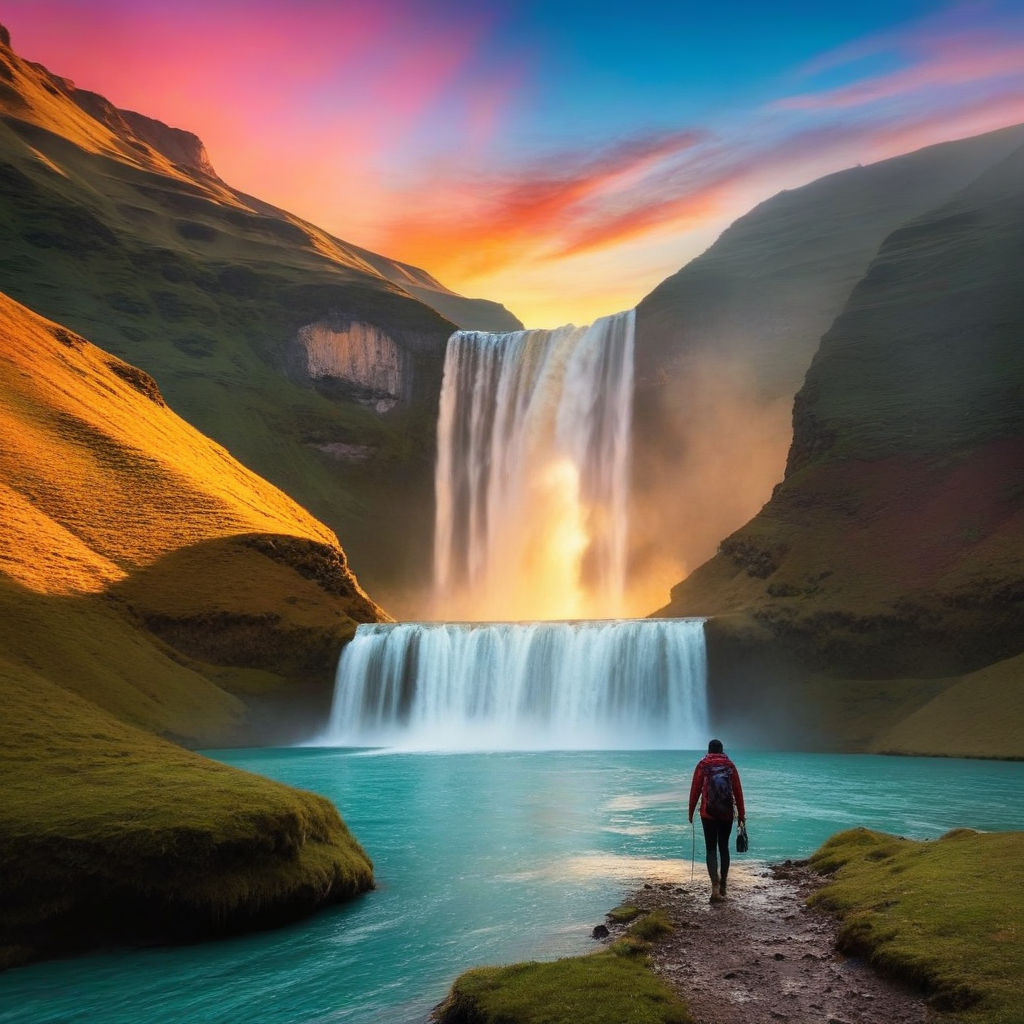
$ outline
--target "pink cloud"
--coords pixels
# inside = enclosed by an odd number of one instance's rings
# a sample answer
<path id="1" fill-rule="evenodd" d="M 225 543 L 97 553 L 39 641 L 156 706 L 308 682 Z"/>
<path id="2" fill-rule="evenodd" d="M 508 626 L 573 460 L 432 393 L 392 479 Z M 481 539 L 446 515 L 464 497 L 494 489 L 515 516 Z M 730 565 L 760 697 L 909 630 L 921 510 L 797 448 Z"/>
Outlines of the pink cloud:
<path id="1" fill-rule="evenodd" d="M 826 91 L 806 93 L 782 99 L 773 104 L 773 109 L 806 111 L 848 109 L 930 88 L 942 88 L 988 81 L 1007 76 L 1024 79 L 1024 42 L 1010 40 L 967 48 L 963 44 L 938 46 L 917 65 Z"/>
<path id="2" fill-rule="evenodd" d="M 894 53 L 910 53 L 934 40 L 945 40 L 962 38 L 974 31 L 976 25 L 987 21 L 992 5 L 985 2 L 956 3 L 910 22 L 879 32 L 855 39 L 806 61 L 793 72 L 798 77 L 812 77 L 880 55 Z"/>
<path id="3" fill-rule="evenodd" d="M 678 251 L 691 255 L 687 233 L 723 227 L 760 198 L 846 166 L 1024 120 L 1024 32 L 963 6 L 844 45 L 795 69 L 800 93 L 742 111 L 712 132 L 663 123 L 655 130 L 620 141 L 592 137 L 560 152 L 511 157 L 503 132 L 525 111 L 546 127 L 546 111 L 530 101 L 537 60 L 521 51 L 487 51 L 498 24 L 486 13 L 446 21 L 420 0 L 381 0 L 375 5 L 306 0 L 294 7 L 266 0 L 182 0 L 176 6 L 142 0 L 5 0 L 3 15 L 19 52 L 124 105 L 196 132 L 206 141 L 214 164 L 229 183 L 298 214 L 353 242 L 426 267 L 457 289 L 490 274 L 488 286 L 501 299 L 499 274 L 530 264 L 542 267 L 545 280 L 597 262 L 579 259 L 591 253 L 610 266 L 619 251 L 625 263 L 644 245 L 671 254 L 667 236 L 679 236 Z M 816 76 L 841 70 L 847 81 L 816 90 L 806 84 Z M 887 65 L 880 73 L 864 71 L 874 57 Z M 610 290 L 588 278 L 586 285 L 596 296 Z"/>

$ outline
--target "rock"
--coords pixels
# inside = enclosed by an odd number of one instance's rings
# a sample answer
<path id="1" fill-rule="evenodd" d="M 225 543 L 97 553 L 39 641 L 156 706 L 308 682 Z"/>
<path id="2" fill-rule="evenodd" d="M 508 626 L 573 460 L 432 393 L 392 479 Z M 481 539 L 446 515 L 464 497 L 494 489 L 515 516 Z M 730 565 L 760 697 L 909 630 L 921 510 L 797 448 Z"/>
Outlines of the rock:
<path id="1" fill-rule="evenodd" d="M 603 939 L 609 937 L 609 929 L 603 924 L 599 924 L 592 929 L 592 937 L 595 939 Z"/>
<path id="2" fill-rule="evenodd" d="M 355 319 L 328 318 L 300 327 L 293 341 L 299 350 L 303 373 L 312 381 L 332 380 L 346 384 L 359 391 L 367 404 L 371 404 L 379 412 L 386 412 L 410 392 L 410 359 L 402 346 L 381 327 Z"/>

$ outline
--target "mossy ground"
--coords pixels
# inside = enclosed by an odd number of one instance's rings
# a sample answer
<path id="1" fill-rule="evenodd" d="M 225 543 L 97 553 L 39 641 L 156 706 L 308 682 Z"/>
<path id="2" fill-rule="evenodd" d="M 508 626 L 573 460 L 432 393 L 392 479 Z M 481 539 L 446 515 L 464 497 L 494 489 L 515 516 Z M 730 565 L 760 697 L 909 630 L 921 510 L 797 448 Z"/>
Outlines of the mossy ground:
<path id="1" fill-rule="evenodd" d="M 839 938 L 841 949 L 866 956 L 875 967 L 927 988 L 937 1007 L 954 1013 L 956 1019 L 973 1024 L 1020 1024 L 1024 997 L 1024 832 L 980 834 L 969 830 L 956 830 L 936 841 L 918 842 L 857 828 L 834 836 L 811 858 L 812 867 L 832 875 L 830 883 L 813 896 L 813 902 L 837 912 L 842 920 Z"/>
<path id="2" fill-rule="evenodd" d="M 371 887 L 372 865 L 329 801 L 207 760 L 127 724 L 42 677 L 0 659 L 0 680 L 5 712 L 0 722 L 0 773 L 5 797 L 0 804 L 0 967 L 43 954 L 114 942 L 201 938 L 247 927 L 279 923 Z"/>
<path id="3" fill-rule="evenodd" d="M 672 929 L 667 917 L 659 911 L 646 915 L 635 907 L 620 907 L 609 913 L 609 921 L 620 923 L 638 918 L 628 931 L 605 950 L 580 957 L 566 958 L 551 962 L 533 962 L 471 970 L 458 978 L 444 1003 L 434 1013 L 439 1024 L 648 1024 L 694 1024 L 688 1008 L 671 989 L 652 972 L 646 957 L 652 943 Z"/>

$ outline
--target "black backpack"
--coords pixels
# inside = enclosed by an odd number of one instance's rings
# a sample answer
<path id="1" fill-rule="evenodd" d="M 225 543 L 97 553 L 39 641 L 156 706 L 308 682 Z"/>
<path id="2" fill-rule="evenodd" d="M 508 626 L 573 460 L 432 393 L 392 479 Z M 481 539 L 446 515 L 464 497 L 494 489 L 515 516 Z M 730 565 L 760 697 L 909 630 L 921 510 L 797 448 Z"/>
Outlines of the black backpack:
<path id="1" fill-rule="evenodd" d="M 732 769 L 730 764 L 718 764 L 708 765 L 705 769 L 704 792 L 704 812 L 711 817 L 722 819 L 731 819 L 733 815 L 734 799 L 732 785 Z"/>

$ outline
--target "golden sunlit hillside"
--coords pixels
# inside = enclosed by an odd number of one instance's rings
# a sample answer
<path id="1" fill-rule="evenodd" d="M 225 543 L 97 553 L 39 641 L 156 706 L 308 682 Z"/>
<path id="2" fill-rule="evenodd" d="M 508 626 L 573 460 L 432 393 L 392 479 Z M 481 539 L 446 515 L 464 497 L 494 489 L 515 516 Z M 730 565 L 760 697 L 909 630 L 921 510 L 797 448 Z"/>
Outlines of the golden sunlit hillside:
<path id="1" fill-rule="evenodd" d="M 316 718 L 326 708 L 337 651 L 359 623 L 384 616 L 359 587 L 332 532 L 169 410 L 151 377 L 0 295 L 0 650 L 0 694 L 5 710 L 0 730 L 5 798 L 0 817 L 0 869 L 7 880 L 0 917 L 0 963 L 114 939 L 198 935 L 287 918 L 368 887 L 370 865 L 329 802 L 208 761 L 153 735 L 157 733 L 198 745 L 233 742 L 259 732 L 271 718 L 283 728 Z M 154 849 L 162 849 L 159 879 L 146 867 Z M 197 859 L 206 865 L 201 878 L 185 865 Z"/>
<path id="2" fill-rule="evenodd" d="M 0 456 L 0 532 L 6 613 L 1 626 L 6 650 L 38 667 L 57 669 L 69 660 L 81 669 L 63 684 L 145 726 L 202 742 L 229 738 L 226 728 L 244 717 L 244 708 L 228 690 L 273 690 L 284 678 L 326 685 L 338 649 L 358 622 L 379 618 L 381 613 L 358 587 L 330 530 L 172 413 L 148 376 L 4 297 L 0 302 L 0 425 L 6 441 Z M 126 637 L 125 659 L 112 662 L 120 682 L 111 679 L 110 633 Z M 254 680 L 246 670 L 267 668 Z M 189 676 L 183 689 L 174 680 Z"/>

